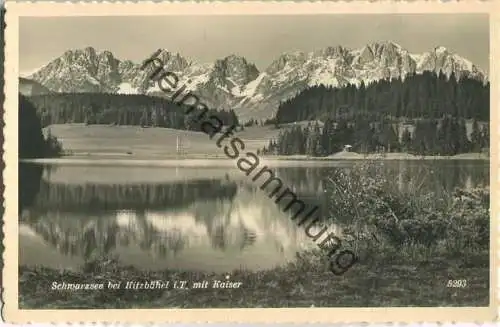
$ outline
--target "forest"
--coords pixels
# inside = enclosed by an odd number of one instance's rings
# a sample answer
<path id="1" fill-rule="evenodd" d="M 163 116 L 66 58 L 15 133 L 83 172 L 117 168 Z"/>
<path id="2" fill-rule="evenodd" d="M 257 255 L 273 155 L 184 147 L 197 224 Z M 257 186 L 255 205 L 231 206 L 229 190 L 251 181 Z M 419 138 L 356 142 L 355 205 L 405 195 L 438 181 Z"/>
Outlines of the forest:
<path id="1" fill-rule="evenodd" d="M 265 124 L 273 123 L 278 129 L 281 124 L 303 121 L 317 121 L 304 128 L 297 126 L 282 132 L 277 140 L 271 140 L 262 153 L 283 155 L 302 154 L 317 156 L 326 156 L 343 150 L 345 145 L 352 146 L 351 150 L 360 153 L 387 152 L 406 152 L 422 155 L 451 155 L 470 152 L 480 152 L 489 146 L 489 84 L 465 77 L 458 80 L 453 73 L 448 79 L 443 73 L 424 72 L 423 74 L 411 74 L 404 79 L 380 80 L 367 85 L 351 85 L 341 88 L 318 86 L 307 89 L 279 106 L 276 116 Z"/>
<path id="2" fill-rule="evenodd" d="M 198 111 L 193 111 L 190 115 L 186 115 L 184 108 L 164 98 L 142 95 L 109 94 L 103 93 L 56 93 L 51 94 L 32 96 L 28 99 L 35 105 L 43 127 L 53 124 L 78 123 L 116 125 L 136 125 L 146 127 L 162 127 L 189 130 L 200 130 L 200 124 L 189 118 L 196 115 Z M 233 110 L 228 111 L 211 109 L 205 115 L 215 115 L 226 125 L 238 124 L 238 118 Z"/>
<path id="3" fill-rule="evenodd" d="M 62 154 L 62 146 L 56 138 L 50 134 L 45 137 L 42 132 L 42 128 L 36 108 L 28 98 L 19 94 L 19 115 L 20 119 L 18 121 L 18 156 L 21 159 L 30 159 L 44 157 L 56 157 Z"/>
<path id="4" fill-rule="evenodd" d="M 458 80 L 453 73 L 448 79 L 443 73 L 424 72 L 423 74 L 415 74 L 409 75 L 404 79 L 380 80 L 367 85 L 362 82 L 359 86 L 349 85 L 341 88 L 327 87 L 322 85 L 309 88 L 290 99 L 280 104 L 275 119 L 278 124 L 317 119 L 324 121 L 328 118 L 348 117 L 352 118 L 354 114 L 361 113 L 372 117 L 380 116 L 409 119 L 414 118 L 421 118 L 436 119 L 447 115 L 458 118 L 473 119 L 481 121 L 489 121 L 489 82 L 485 84 L 477 80 L 465 77 Z"/>
<path id="5" fill-rule="evenodd" d="M 344 119 L 338 121 L 328 118 L 322 127 L 318 122 L 312 123 L 305 127 L 296 126 L 281 133 L 277 140 L 270 140 L 269 145 L 262 150 L 262 154 L 288 155 L 303 154 L 313 156 L 326 156 L 343 150 L 345 145 L 352 146 L 350 150 L 358 153 L 391 152 L 406 152 L 418 155 L 453 155 L 461 153 L 480 152 L 489 147 L 489 126 L 485 124 L 479 124 L 477 120 L 472 121 L 472 132 L 468 135 L 465 119 L 448 116 L 441 119 L 423 119 L 415 120 L 413 125 L 406 125 L 401 132 L 400 125 L 393 123 L 389 120 L 373 121 L 361 114 L 356 114 L 352 120 Z"/>

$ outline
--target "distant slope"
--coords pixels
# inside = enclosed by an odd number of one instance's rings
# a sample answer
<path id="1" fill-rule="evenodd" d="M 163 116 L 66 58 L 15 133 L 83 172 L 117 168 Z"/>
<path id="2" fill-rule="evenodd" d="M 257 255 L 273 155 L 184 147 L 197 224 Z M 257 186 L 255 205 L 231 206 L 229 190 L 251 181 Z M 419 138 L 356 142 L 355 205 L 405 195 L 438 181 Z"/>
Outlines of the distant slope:
<path id="1" fill-rule="evenodd" d="M 19 77 L 19 93 L 20 93 L 25 96 L 43 95 L 52 93 L 50 90 L 41 84 L 33 80 L 21 77 Z"/>

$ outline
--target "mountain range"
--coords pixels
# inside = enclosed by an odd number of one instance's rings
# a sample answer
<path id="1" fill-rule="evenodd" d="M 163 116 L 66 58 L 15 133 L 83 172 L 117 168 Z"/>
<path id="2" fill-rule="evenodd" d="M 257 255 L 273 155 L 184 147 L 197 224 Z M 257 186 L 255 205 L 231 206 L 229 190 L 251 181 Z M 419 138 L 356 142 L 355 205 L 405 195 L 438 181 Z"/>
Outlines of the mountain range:
<path id="1" fill-rule="evenodd" d="M 421 54 L 413 54 L 394 42 L 385 41 L 371 43 L 359 49 L 350 49 L 340 46 L 329 47 L 313 52 L 294 52 L 284 53 L 274 60 L 265 70 L 261 71 L 244 57 L 231 55 L 208 64 L 198 63 L 177 53 L 163 50 L 158 55 L 165 64 L 166 69 L 175 73 L 180 77 L 179 86 L 187 83 L 187 90 L 191 91 L 210 107 L 228 109 L 235 109 L 242 119 L 265 119 L 273 116 L 280 102 L 288 99 L 308 87 L 321 84 L 329 86 L 340 87 L 349 83 L 358 85 L 362 82 L 367 83 L 386 78 L 404 77 L 410 73 L 420 73 L 424 71 L 444 72 L 449 77 L 453 72 L 458 78 L 467 76 L 486 82 L 488 75 L 471 62 L 441 46 Z M 91 47 L 82 49 L 70 50 L 27 77 L 53 92 L 99 92 L 137 94 L 164 95 L 159 88 L 148 80 L 148 70 L 140 70 L 141 63 L 118 59 L 109 51 L 97 51 Z"/>

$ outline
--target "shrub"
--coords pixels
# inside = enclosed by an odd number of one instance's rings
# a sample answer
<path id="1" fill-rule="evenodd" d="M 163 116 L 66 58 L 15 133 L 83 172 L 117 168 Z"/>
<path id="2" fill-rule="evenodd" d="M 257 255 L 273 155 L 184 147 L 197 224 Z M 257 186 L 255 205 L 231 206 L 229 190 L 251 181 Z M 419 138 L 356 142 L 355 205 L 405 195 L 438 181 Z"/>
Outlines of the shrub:
<path id="1" fill-rule="evenodd" d="M 480 188 L 476 189 L 468 190 L 457 189 L 453 195 L 453 203 L 448 213 L 449 223 L 445 236 L 447 248 L 458 253 L 462 253 L 467 250 L 485 250 L 489 249 L 490 213 L 489 188 Z"/>
<path id="2" fill-rule="evenodd" d="M 397 189 L 393 174 L 384 172 L 384 162 L 370 161 L 346 170 L 335 170 L 331 172 L 326 187 L 329 197 L 329 215 L 344 228 L 344 233 L 350 235 L 350 241 L 356 249 L 373 247 L 377 244 L 398 250 L 405 246 L 420 248 L 437 248 L 444 244 L 444 249 L 449 255 L 463 252 L 466 248 L 472 250 L 487 250 L 489 243 L 489 188 L 469 190 L 457 190 L 451 194 L 444 192 L 437 193 L 424 190 L 422 176 L 413 177 L 404 190 Z"/>
<path id="3" fill-rule="evenodd" d="M 47 135 L 47 136 L 44 141 L 44 155 L 47 157 L 58 157 L 62 155 L 63 151 L 62 145 L 56 137 L 52 135 L 50 130 L 49 128 Z"/>

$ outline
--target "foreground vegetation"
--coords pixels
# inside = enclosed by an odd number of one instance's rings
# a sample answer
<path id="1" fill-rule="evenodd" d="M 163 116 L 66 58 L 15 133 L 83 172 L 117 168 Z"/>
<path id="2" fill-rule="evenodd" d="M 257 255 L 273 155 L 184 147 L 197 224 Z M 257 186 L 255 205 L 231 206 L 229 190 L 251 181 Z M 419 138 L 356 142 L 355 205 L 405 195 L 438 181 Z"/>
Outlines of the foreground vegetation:
<path id="1" fill-rule="evenodd" d="M 351 243 L 361 258 L 380 255 L 372 252 L 382 250 L 385 254 L 393 252 L 396 258 L 403 257 L 425 261 L 437 256 L 441 256 L 463 260 L 474 260 L 488 252 L 489 246 L 490 214 L 489 187 L 485 186 L 472 189 L 455 189 L 452 193 L 444 188 L 428 190 L 423 183 L 425 176 L 414 176 L 404 181 L 400 176 L 383 174 L 383 162 L 361 163 L 348 171 L 335 170 L 329 177 L 327 188 L 329 195 L 329 211 L 332 219 L 344 226 L 344 233 L 350 235 Z M 426 173 L 432 175 L 432 170 Z"/>
<path id="2" fill-rule="evenodd" d="M 49 289 L 54 281 L 70 283 L 114 282 L 166 280 L 208 281 L 225 280 L 225 274 L 168 271 L 154 272 L 145 272 L 132 267 L 123 267 L 113 261 L 103 260 L 87 264 L 82 272 L 61 271 L 44 268 L 20 268 L 20 308 L 157 308 L 242 307 L 347 307 L 366 306 L 370 307 L 397 306 L 488 306 L 489 283 L 488 254 L 451 259 L 428 251 L 428 260 L 411 262 L 412 249 L 408 248 L 401 252 L 409 256 L 402 261 L 402 256 L 392 256 L 395 252 L 357 264 L 343 276 L 337 277 L 328 271 L 325 256 L 320 253 L 304 253 L 298 256 L 296 261 L 286 266 L 260 272 L 236 271 L 231 273 L 230 281 L 242 282 L 242 287 L 234 289 L 219 289 L 210 287 L 206 289 L 128 290 L 124 289 L 91 291 L 59 291 Z M 449 279 L 467 279 L 467 288 L 446 288 Z"/>
<path id="3" fill-rule="evenodd" d="M 89 260 L 80 271 L 58 270 L 39 267 L 20 266 L 19 301 L 21 308 L 150 308 L 175 307 L 191 308 L 202 307 L 285 307 L 424 306 L 487 306 L 489 302 L 489 190 L 487 186 L 466 190 L 458 189 L 454 192 L 440 191 L 429 192 L 418 177 L 410 180 L 398 181 L 396 176 L 383 173 L 383 162 L 362 163 L 349 170 L 332 171 L 325 186 L 329 201 L 329 220 L 343 228 L 342 242 L 359 256 L 359 261 L 340 277 L 332 274 L 328 268 L 328 259 L 323 251 L 311 251 L 297 254 L 296 260 L 284 266 L 257 272 L 240 270 L 230 273 L 230 281 L 243 283 L 239 289 L 220 289 L 211 287 L 212 280 L 225 280 L 226 274 L 178 271 L 142 271 L 134 267 L 125 267 L 115 258 L 97 256 Z M 116 289 L 68 291 L 50 290 L 53 282 L 73 283 L 147 281 L 151 280 L 200 282 L 206 280 L 211 285 L 206 289 L 182 289 L 150 290 Z M 467 280 L 465 288 L 447 288 L 448 280 Z"/>

